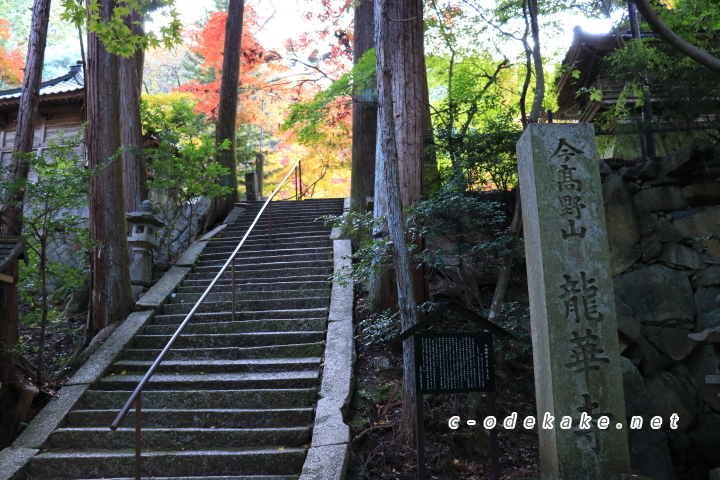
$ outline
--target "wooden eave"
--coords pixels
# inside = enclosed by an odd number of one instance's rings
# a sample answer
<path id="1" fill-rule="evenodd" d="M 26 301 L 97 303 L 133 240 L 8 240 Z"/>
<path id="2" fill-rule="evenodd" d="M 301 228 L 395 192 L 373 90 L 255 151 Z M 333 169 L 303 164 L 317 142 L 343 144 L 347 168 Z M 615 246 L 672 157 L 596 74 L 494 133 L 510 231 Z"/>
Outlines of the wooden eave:
<path id="1" fill-rule="evenodd" d="M 12 263 L 21 259 L 27 263 L 27 257 L 26 242 L 24 237 L 20 236 L 21 237 L 0 237 L 0 273 L 6 271 L 12 264 Z"/>

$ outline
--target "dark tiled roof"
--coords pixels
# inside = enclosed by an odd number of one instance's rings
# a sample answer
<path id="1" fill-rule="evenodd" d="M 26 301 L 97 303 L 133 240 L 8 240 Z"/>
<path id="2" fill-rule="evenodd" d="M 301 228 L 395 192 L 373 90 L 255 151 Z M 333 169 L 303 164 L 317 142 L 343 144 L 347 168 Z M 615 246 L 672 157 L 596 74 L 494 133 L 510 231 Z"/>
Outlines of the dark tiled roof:
<path id="1" fill-rule="evenodd" d="M 81 92 L 85 88 L 82 66 L 78 64 L 71 67 L 68 73 L 60 77 L 41 83 L 40 90 L 41 97 L 77 92 Z M 11 90 L 0 91 L 0 105 L 9 104 L 14 104 L 19 101 L 21 94 L 21 88 L 9 89 Z"/>

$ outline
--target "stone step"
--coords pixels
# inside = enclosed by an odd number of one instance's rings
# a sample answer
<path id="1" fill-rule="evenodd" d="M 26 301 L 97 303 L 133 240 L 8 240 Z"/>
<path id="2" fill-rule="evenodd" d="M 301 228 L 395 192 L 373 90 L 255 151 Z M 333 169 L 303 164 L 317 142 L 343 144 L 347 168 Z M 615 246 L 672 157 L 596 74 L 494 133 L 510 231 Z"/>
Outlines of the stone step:
<path id="1" fill-rule="evenodd" d="M 197 348 L 234 347 L 244 347 L 278 345 L 298 343 L 322 342 L 325 338 L 325 331 L 289 331 L 287 332 L 254 332 L 230 334 L 204 334 L 182 335 L 178 337 L 174 344 L 178 348 Z M 148 335 L 143 334 L 135 336 L 134 347 L 141 349 L 164 348 L 170 339 L 170 335 Z"/>
<path id="2" fill-rule="evenodd" d="M 307 275 L 301 278 L 305 281 L 301 281 L 296 277 L 282 275 L 274 278 L 244 278 L 240 279 L 236 278 L 236 288 L 245 288 L 266 291 L 277 289 L 287 289 L 299 283 L 309 286 L 316 285 L 316 282 L 320 282 L 327 286 L 331 285 L 329 277 L 323 274 L 321 275 Z M 209 283 L 206 279 L 186 279 L 177 291 L 188 291 L 184 289 L 198 290 L 204 292 Z M 220 277 L 214 288 L 219 289 L 225 289 L 231 292 L 231 278 Z"/>
<path id="3" fill-rule="evenodd" d="M 294 253 L 286 253 L 274 255 L 252 255 L 252 252 L 243 255 L 238 254 L 235 261 L 236 267 L 247 268 L 253 265 L 273 262 L 278 263 L 288 264 L 296 262 L 332 262 L 333 258 L 332 250 L 322 248 L 318 248 L 317 251 Z M 195 267 L 221 266 L 224 265 L 230 255 L 218 254 L 210 254 L 201 256 Z"/>
<path id="4" fill-rule="evenodd" d="M 313 408 L 279 408 L 245 409 L 228 408 L 178 409 L 151 409 L 143 407 L 142 412 L 142 422 L 143 428 L 168 428 L 172 427 L 183 428 L 279 428 L 291 426 L 306 426 L 312 422 L 313 414 Z M 66 427 L 102 427 L 107 430 L 109 425 L 114 421 L 119 409 L 103 409 L 85 410 L 71 410 Z M 133 407 L 119 427 L 134 428 L 135 412 Z M 143 405 L 145 400 L 145 395 L 143 395 Z"/>
<path id="5" fill-rule="evenodd" d="M 241 269 L 236 268 L 235 276 L 236 280 L 255 281 L 258 279 L 285 278 L 289 277 L 294 278 L 304 278 L 310 276 L 320 276 L 327 280 L 332 273 L 333 268 L 332 263 L 320 265 L 316 264 L 298 267 L 285 264 L 279 264 L 271 267 L 263 268 Z M 194 270 L 188 274 L 187 279 L 192 280 L 203 280 L 206 284 L 217 276 L 219 269 L 212 269 L 215 271 L 205 271 L 201 268 L 198 272 Z M 231 282 L 232 273 L 229 267 L 221 276 L 220 278 L 228 282 Z"/>
<path id="6" fill-rule="evenodd" d="M 315 368 L 319 368 L 321 357 L 307 357 L 290 359 L 284 358 L 253 359 L 215 360 L 167 360 L 162 362 L 155 372 L 159 374 L 172 374 L 176 373 L 187 374 L 254 373 L 309 370 Z M 117 362 L 111 366 L 110 372 L 114 374 L 144 374 L 154 362 L 142 360 L 129 360 L 125 359 Z"/>
<path id="7" fill-rule="evenodd" d="M 262 389 L 255 389 L 233 390 L 224 388 L 219 390 L 195 390 L 191 389 L 158 391 L 150 390 L 142 393 L 142 401 L 143 409 L 196 409 L 201 410 L 211 407 L 217 409 L 250 409 L 273 408 L 299 408 L 311 406 L 316 400 L 317 395 L 316 388 L 281 388 L 272 390 Z M 107 391 L 95 389 L 87 391 L 82 400 L 81 409 L 113 410 L 117 413 L 123 406 L 130 396 L 135 386 L 125 391 L 118 390 L 112 391 Z"/>
<path id="8" fill-rule="evenodd" d="M 149 477 L 162 476 L 170 476 L 186 478 L 191 476 L 254 475 L 290 475 L 300 473 L 306 454 L 305 448 L 281 447 L 272 449 L 243 449 L 176 451 L 155 451 L 143 452 L 142 463 L 142 474 Z M 103 478 L 116 477 L 123 474 L 132 475 L 134 471 L 134 453 L 126 451 L 117 452 L 113 451 L 103 452 L 91 451 L 79 453 L 72 452 L 46 452 L 33 457 L 28 467 L 28 478 L 63 480 L 82 478 Z"/>
<path id="9" fill-rule="evenodd" d="M 299 358 L 311 356 L 319 356 L 323 355 L 324 344 L 320 342 L 247 347 L 195 348 L 174 348 L 170 350 L 165 358 L 168 360 L 211 359 L 246 359 L 269 358 Z M 134 360 L 154 360 L 162 350 L 158 349 L 129 349 L 123 354 L 123 358 Z"/>
<path id="10" fill-rule="evenodd" d="M 247 239 L 241 248 L 242 251 L 266 250 L 285 249 L 294 247 L 299 248 L 312 248 L 327 247 L 330 245 L 329 232 L 323 231 L 320 235 L 284 236 L 280 237 L 276 235 L 271 239 L 269 238 Z M 231 252 L 235 249 L 242 237 L 237 236 L 235 237 L 225 238 L 219 237 L 210 241 L 204 250 L 205 253 Z"/>
<path id="11" fill-rule="evenodd" d="M 287 230 L 278 228 L 272 232 L 264 231 L 257 232 L 253 231 L 245 241 L 255 243 L 279 240 L 293 240 L 305 238 L 321 237 L 327 240 L 332 229 L 318 226 L 312 229 L 303 229 L 295 231 L 291 229 Z M 244 232 L 229 232 L 221 234 L 211 242 L 214 246 L 226 243 L 233 243 L 236 245 L 241 241 L 245 234 Z"/>
<path id="12" fill-rule="evenodd" d="M 314 255 L 321 254 L 326 254 L 332 259 L 333 252 L 332 247 L 328 246 L 317 247 L 295 248 L 258 249 L 252 250 L 246 250 L 244 247 L 238 252 L 237 259 L 248 258 L 260 258 L 290 255 L 295 255 L 310 254 Z M 212 254 L 204 252 L 200 257 L 201 260 L 215 260 L 226 259 L 228 256 L 221 256 L 221 254 Z"/>
<path id="13" fill-rule="evenodd" d="M 323 221 L 316 220 L 316 217 L 303 217 L 290 220 L 285 220 L 279 223 L 274 218 L 272 226 L 266 217 L 260 222 L 256 223 L 251 232 L 251 236 L 258 232 L 268 233 L 283 232 L 295 232 L 312 231 L 320 229 L 330 230 L 332 227 Z M 222 231 L 218 238 L 230 236 L 244 236 L 252 222 L 243 222 L 229 225 Z"/>
<path id="14" fill-rule="evenodd" d="M 266 281 L 255 283 L 250 283 L 245 280 L 236 282 L 236 292 L 256 295 L 260 292 L 271 294 L 277 290 L 294 291 L 303 296 L 305 291 L 310 290 L 321 291 L 323 295 L 329 294 L 331 287 L 331 283 L 326 280 L 321 280 L 305 281 L 301 280 L 281 282 L 273 281 L 267 278 Z M 200 294 L 205 292 L 207 285 L 204 287 L 200 285 L 190 286 L 181 286 L 177 288 L 177 294 L 182 294 L 193 293 Z M 232 291 L 231 283 L 217 283 L 213 289 L 214 293 L 228 293 Z"/>
<path id="15" fill-rule="evenodd" d="M 191 322 L 183 329 L 183 334 L 214 333 L 218 334 L 235 333 L 262 332 L 303 331 L 318 331 L 326 329 L 327 320 L 324 318 L 315 318 L 313 319 L 284 319 L 250 320 L 230 322 L 217 322 L 201 323 Z M 179 324 L 149 325 L 142 332 L 148 335 L 173 335 Z"/>
<path id="16" fill-rule="evenodd" d="M 269 310 L 261 311 L 237 311 L 235 317 L 235 321 L 254 320 L 287 319 L 305 319 L 327 317 L 328 308 L 309 308 L 307 309 Z M 232 312 L 208 312 L 195 314 L 192 321 L 196 323 L 220 322 L 232 321 Z M 178 324 L 184 320 L 187 314 L 162 314 L 156 316 L 153 320 L 156 325 L 171 324 Z"/>
<path id="17" fill-rule="evenodd" d="M 319 370 L 281 372 L 247 373 L 206 374 L 156 374 L 147 383 L 144 391 L 151 390 L 184 390 L 207 389 L 211 390 L 224 389 L 260 389 L 283 388 L 305 388 L 316 386 L 319 378 Z M 104 390 L 133 390 L 142 379 L 142 375 L 132 375 L 110 375 L 101 380 L 98 387 Z"/>
<path id="18" fill-rule="evenodd" d="M 320 296 L 316 297 L 279 298 L 271 299 L 236 299 L 235 311 L 251 311 L 282 310 L 320 308 L 328 303 L 328 296 Z M 226 301 L 210 301 L 206 299 L 198 308 L 198 312 L 210 313 L 211 312 L 232 312 L 232 303 L 229 299 Z M 168 303 L 162 306 L 162 313 L 167 315 L 188 313 L 194 306 L 196 302 L 190 302 L 186 303 Z"/>
<path id="19" fill-rule="evenodd" d="M 275 300 L 299 298 L 329 298 L 330 292 L 330 288 L 325 289 L 307 290 L 298 293 L 296 290 L 275 290 L 261 293 L 261 298 L 268 300 Z M 174 304 L 189 304 L 194 305 L 201 297 L 203 293 L 178 293 L 170 295 L 169 303 Z M 244 290 L 236 287 L 235 299 L 238 304 L 243 301 L 251 300 L 256 301 L 259 296 L 257 292 Z M 232 302 L 232 292 L 213 292 L 206 297 L 205 302 Z"/>
<path id="20" fill-rule="evenodd" d="M 309 443 L 311 436 L 310 426 L 298 427 L 279 426 L 271 428 L 257 428 L 253 429 L 226 427 L 218 425 L 207 428 L 162 428 L 142 427 L 142 449 L 164 449 L 185 450 L 210 449 L 218 447 L 234 449 L 238 448 L 275 446 L 296 447 Z M 52 433 L 48 442 L 48 448 L 67 450 L 95 449 L 100 445 L 103 449 L 118 450 L 135 448 L 135 428 L 119 428 L 115 431 L 111 431 L 106 427 L 59 428 Z"/>
<path id="21" fill-rule="evenodd" d="M 235 263 L 236 278 L 242 272 L 259 270 L 284 270 L 291 266 L 294 268 L 304 268 L 320 266 L 328 268 L 332 268 L 332 259 L 314 260 L 298 260 L 287 262 L 281 259 L 272 257 L 265 259 L 261 262 L 246 264 L 239 261 Z M 217 274 L 224 265 L 224 262 L 210 265 L 199 265 L 194 267 L 192 273 L 208 273 Z M 227 268 L 229 271 L 232 267 L 231 263 Z"/>
<path id="22" fill-rule="evenodd" d="M 329 232 L 332 227 L 321 221 L 317 221 L 313 218 L 307 217 L 279 223 L 274 220 L 272 225 L 266 220 L 261 224 L 259 223 L 254 226 L 250 234 L 249 238 L 258 234 L 271 234 L 280 233 L 285 234 L 294 233 L 313 232 L 321 230 Z M 245 235 L 251 223 L 248 223 L 228 225 L 217 238 L 224 238 L 232 236 L 237 236 L 241 237 Z"/>

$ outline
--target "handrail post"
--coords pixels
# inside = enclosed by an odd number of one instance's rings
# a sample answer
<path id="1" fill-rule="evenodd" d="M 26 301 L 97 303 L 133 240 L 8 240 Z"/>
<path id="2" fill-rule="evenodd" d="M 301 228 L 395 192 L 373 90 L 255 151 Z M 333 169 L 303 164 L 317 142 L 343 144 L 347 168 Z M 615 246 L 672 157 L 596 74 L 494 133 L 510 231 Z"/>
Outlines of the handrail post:
<path id="1" fill-rule="evenodd" d="M 232 313 L 231 320 L 234 322 L 236 319 L 236 285 L 235 266 L 235 262 L 237 258 L 233 257 L 231 267 L 231 287 L 232 293 L 231 291 Z"/>
<path id="2" fill-rule="evenodd" d="M 272 209 L 272 202 L 271 200 L 268 204 L 269 210 L 269 242 L 272 242 L 273 220 Z"/>
<path id="3" fill-rule="evenodd" d="M 299 196 L 298 200 L 302 201 L 303 200 L 302 181 L 302 171 L 301 162 L 302 161 L 298 162 L 297 174 L 298 178 L 298 188 Z"/>
<path id="4" fill-rule="evenodd" d="M 136 407 L 135 418 L 135 480 L 141 480 L 142 473 L 141 456 L 141 447 L 142 449 L 141 440 L 142 442 L 141 431 L 142 413 L 141 400 L 142 392 L 139 392 L 135 402 Z"/>

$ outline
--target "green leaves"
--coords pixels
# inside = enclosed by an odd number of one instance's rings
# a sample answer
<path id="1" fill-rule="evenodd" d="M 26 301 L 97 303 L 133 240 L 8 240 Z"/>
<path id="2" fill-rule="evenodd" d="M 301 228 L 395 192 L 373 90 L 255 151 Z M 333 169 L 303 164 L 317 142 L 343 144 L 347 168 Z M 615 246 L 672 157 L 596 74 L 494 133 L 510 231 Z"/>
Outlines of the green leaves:
<path id="1" fill-rule="evenodd" d="M 182 26 L 177 13 L 172 6 L 172 0 L 163 6 L 171 7 L 163 12 L 169 19 L 168 24 L 160 28 L 159 36 L 153 32 L 147 32 L 143 35 L 134 34 L 130 26 L 138 21 L 132 19 L 135 12 L 142 18 L 149 10 L 148 3 L 141 0 L 125 0 L 111 9 L 109 19 L 102 11 L 108 7 L 99 0 L 88 0 L 87 7 L 82 0 L 62 0 L 64 11 L 61 18 L 77 26 L 87 25 L 89 31 L 95 33 L 107 50 L 111 53 L 127 57 L 132 56 L 138 49 L 142 50 L 163 45 L 169 47 L 181 43 L 181 37 L 180 30 Z"/>
<path id="2" fill-rule="evenodd" d="M 294 129 L 300 143 L 306 145 L 313 145 L 324 139 L 322 128 L 330 119 L 330 112 L 336 102 L 345 101 L 351 94 L 369 98 L 364 98 L 365 102 L 376 100 L 377 95 L 375 83 L 375 50 L 372 49 L 365 53 L 349 73 L 345 74 L 339 79 L 331 84 L 329 88 L 315 95 L 310 101 L 298 103 L 291 105 L 289 114 L 281 126 L 282 131 Z"/>

